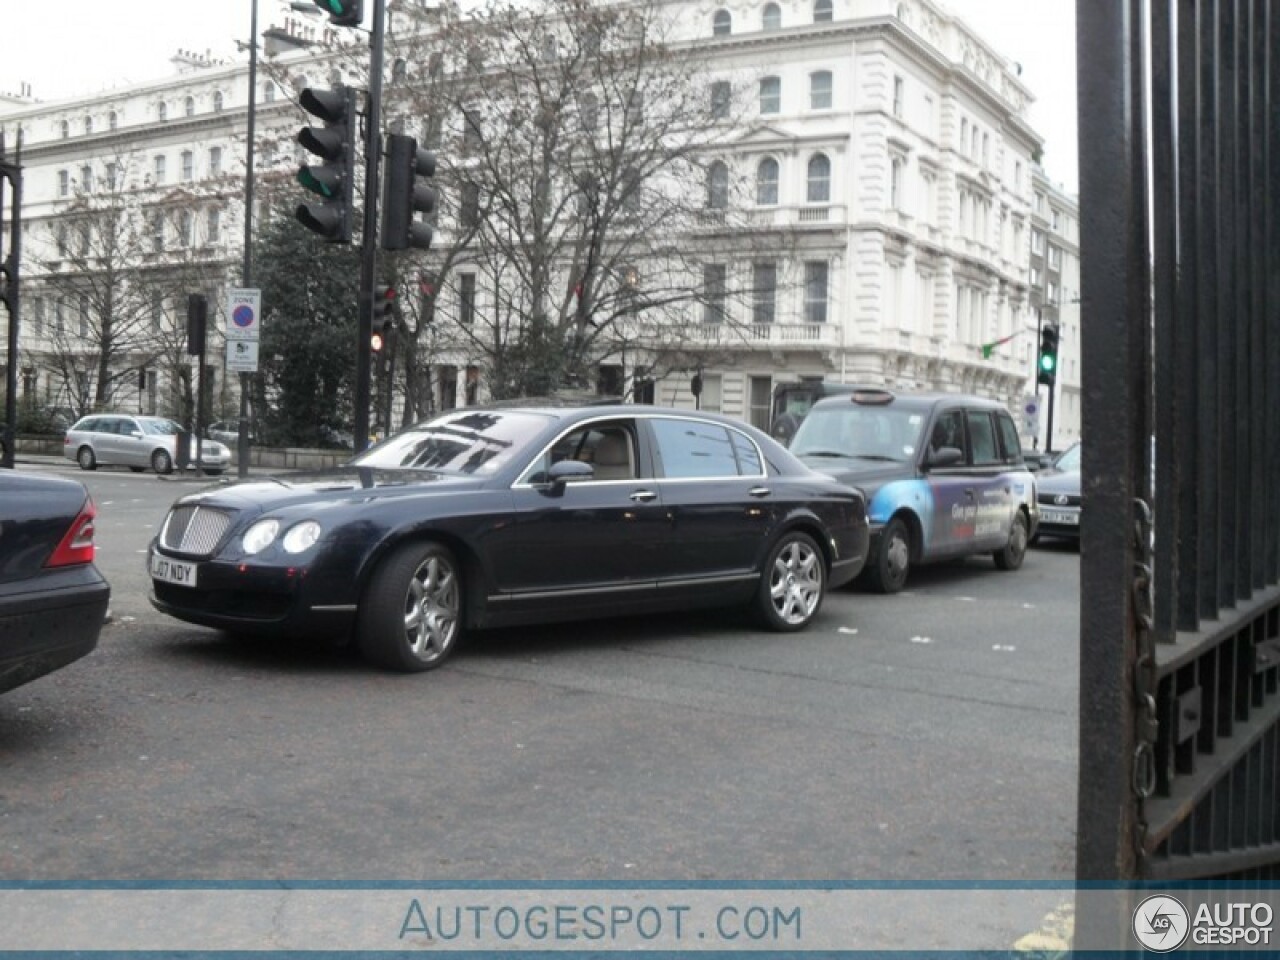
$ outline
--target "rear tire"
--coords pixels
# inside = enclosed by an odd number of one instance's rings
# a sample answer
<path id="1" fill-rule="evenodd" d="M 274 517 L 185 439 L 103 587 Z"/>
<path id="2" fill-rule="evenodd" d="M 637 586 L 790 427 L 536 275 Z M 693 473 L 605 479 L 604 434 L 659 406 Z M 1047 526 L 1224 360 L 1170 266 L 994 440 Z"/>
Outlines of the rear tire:
<path id="1" fill-rule="evenodd" d="M 806 628 L 823 604 L 826 581 L 824 558 L 815 541 L 802 531 L 791 531 L 783 534 L 771 551 L 762 574 L 757 598 L 758 610 L 769 629 L 780 632 L 793 632 Z"/>
<path id="2" fill-rule="evenodd" d="M 869 560 L 866 570 L 867 582 L 877 592 L 892 594 L 902 590 L 909 574 L 911 553 L 909 532 L 905 523 L 900 517 L 893 517 L 882 533 L 877 554 Z"/>
<path id="3" fill-rule="evenodd" d="M 173 462 L 172 458 L 167 451 L 161 449 L 153 452 L 151 459 L 151 463 L 152 467 L 157 474 L 169 474 L 173 472 Z"/>
<path id="4" fill-rule="evenodd" d="M 1001 570 L 1009 571 L 1016 570 L 1022 565 L 1029 542 L 1027 520 L 1023 513 L 1020 511 L 1015 514 L 1008 541 L 1002 549 L 994 552 L 993 557 L 996 567 Z"/>
<path id="5" fill-rule="evenodd" d="M 77 461 L 80 469 L 87 471 L 94 471 L 97 467 L 96 457 L 92 448 L 86 445 L 81 447 L 77 453 Z"/>
<path id="6" fill-rule="evenodd" d="M 412 543 L 400 547 L 383 560 L 376 570 L 359 606 L 357 635 L 359 647 L 366 659 L 383 667 L 400 672 L 420 672 L 436 668 L 452 654 L 462 633 L 463 595 L 462 568 L 450 550 L 438 543 Z"/>

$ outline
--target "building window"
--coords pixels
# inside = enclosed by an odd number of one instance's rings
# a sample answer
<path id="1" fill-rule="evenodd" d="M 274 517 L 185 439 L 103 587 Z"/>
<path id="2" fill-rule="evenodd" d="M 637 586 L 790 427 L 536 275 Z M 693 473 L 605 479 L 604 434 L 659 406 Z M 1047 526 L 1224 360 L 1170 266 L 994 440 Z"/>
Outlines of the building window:
<path id="1" fill-rule="evenodd" d="M 482 133 L 481 120 L 478 112 L 472 109 L 463 109 L 463 147 L 467 150 L 476 150 L 482 145 Z"/>
<path id="2" fill-rule="evenodd" d="M 462 189 L 460 220 L 461 226 L 465 229 L 472 229 L 478 226 L 479 220 L 479 186 L 474 183 L 464 183 Z"/>
<path id="3" fill-rule="evenodd" d="M 215 91 L 213 98 L 213 108 L 215 112 L 221 112 L 224 107 L 224 97 L 222 91 Z"/>
<path id="4" fill-rule="evenodd" d="M 751 376 L 749 380 L 749 422 L 756 428 L 767 432 L 770 426 L 772 399 L 772 378 L 768 376 Z"/>
<path id="5" fill-rule="evenodd" d="M 59 299 L 55 302 L 54 309 L 54 329 L 57 334 L 61 334 L 65 332 L 65 300 Z"/>
<path id="6" fill-rule="evenodd" d="M 154 156 L 153 168 L 155 185 L 164 185 L 166 176 L 166 157 L 163 154 Z"/>
<path id="7" fill-rule="evenodd" d="M 713 36 L 726 36 L 731 34 L 732 30 L 732 15 L 726 9 L 718 9 L 713 16 Z"/>
<path id="8" fill-rule="evenodd" d="M 60 257 L 65 258 L 68 254 L 69 249 L 68 230 L 65 224 L 58 226 L 55 240 L 57 252 Z"/>
<path id="9" fill-rule="evenodd" d="M 815 23 L 822 22 L 831 22 L 833 18 L 833 9 L 832 0 L 815 0 L 813 8 L 813 20 Z"/>
<path id="10" fill-rule="evenodd" d="M 151 229 L 152 247 L 153 251 L 158 253 L 163 251 L 165 247 L 164 224 L 163 214 L 157 213 L 152 215 L 151 220 Z"/>
<path id="11" fill-rule="evenodd" d="M 60 170 L 57 175 L 58 179 L 58 196 L 65 197 L 69 196 L 70 190 L 70 184 L 69 171 L 65 170 Z"/>
<path id="12" fill-rule="evenodd" d="M 829 265 L 826 261 L 807 261 L 805 265 L 804 310 L 806 323 L 813 324 L 825 323 L 827 321 L 828 303 Z"/>
<path id="13" fill-rule="evenodd" d="M 475 319 L 476 299 L 476 273 L 460 273 L 459 278 L 459 323 L 466 325 L 472 325 Z"/>
<path id="14" fill-rule="evenodd" d="M 118 115 L 116 111 L 110 111 L 108 118 L 108 124 L 109 130 L 114 131 L 118 128 Z"/>
<path id="15" fill-rule="evenodd" d="M 44 332 L 45 318 L 45 305 L 43 299 L 34 299 L 31 304 L 32 309 L 33 333 L 37 336 L 42 336 Z"/>
<path id="16" fill-rule="evenodd" d="M 1058 286 L 1054 281 L 1049 281 L 1047 285 L 1046 298 L 1046 302 L 1050 304 L 1057 304 L 1059 299 L 1058 294 Z"/>
<path id="17" fill-rule="evenodd" d="M 61 139 L 67 139 L 70 135 L 70 125 L 68 120 L 63 120 L 60 125 Z"/>
<path id="18" fill-rule="evenodd" d="M 726 289 L 727 267 L 723 264 L 706 264 L 703 268 L 703 323 L 714 327 L 724 322 L 726 318 Z"/>
<path id="19" fill-rule="evenodd" d="M 731 95 L 731 87 L 729 81 L 716 81 L 711 84 L 710 99 L 711 115 L 713 119 L 725 119 L 729 115 Z"/>
<path id="20" fill-rule="evenodd" d="M 221 215 L 221 211 L 217 208 L 208 210 L 207 221 L 207 241 L 211 244 L 216 244 L 220 242 Z"/>
<path id="21" fill-rule="evenodd" d="M 262 95 L 262 99 L 264 103 L 269 103 L 274 102 L 275 96 L 275 83 L 269 80 L 263 84 Z"/>
<path id="22" fill-rule="evenodd" d="M 80 188 L 85 193 L 91 193 L 93 189 L 93 178 L 91 166 L 87 164 L 81 167 L 80 174 Z"/>
<path id="23" fill-rule="evenodd" d="M 807 168 L 807 188 L 806 197 L 808 203 L 826 203 L 830 201 L 830 179 L 831 171 L 829 159 L 823 154 L 817 154 L 810 158 Z"/>
<path id="24" fill-rule="evenodd" d="M 92 135 L 94 131 L 94 126 L 92 117 L 84 117 L 84 131 L 85 135 Z"/>
<path id="25" fill-rule="evenodd" d="M 811 109 L 830 109 L 832 105 L 832 75 L 830 71 L 816 71 L 810 75 L 810 89 Z"/>
<path id="26" fill-rule="evenodd" d="M 215 177 L 221 175 L 222 161 L 222 147 L 215 147 L 210 148 L 209 157 L 209 175 Z"/>
<path id="27" fill-rule="evenodd" d="M 189 96 L 185 99 L 184 108 L 185 117 L 192 117 L 195 113 L 195 101 L 194 97 Z"/>
<path id="28" fill-rule="evenodd" d="M 1048 260 L 1050 269 L 1057 271 L 1061 269 L 1062 253 L 1061 248 L 1051 245 L 1049 248 L 1049 256 Z"/>
<path id="29" fill-rule="evenodd" d="M 187 183 L 193 179 L 194 171 L 194 156 L 193 151 L 188 150 L 181 153 L 181 180 Z"/>
<path id="30" fill-rule="evenodd" d="M 1045 248 L 1045 236 L 1041 231 L 1033 229 L 1031 236 L 1031 250 L 1034 255 L 1043 256 Z"/>
<path id="31" fill-rule="evenodd" d="M 1033 265 L 1030 269 L 1030 285 L 1034 288 L 1040 288 L 1042 276 L 1040 268 Z"/>
<path id="32" fill-rule="evenodd" d="M 905 84 L 904 79 L 900 76 L 895 76 L 893 80 L 893 91 L 892 112 L 894 116 L 900 119 L 903 117 Z"/>
<path id="33" fill-rule="evenodd" d="M 896 210 L 901 210 L 903 197 L 903 180 L 905 164 L 904 158 L 895 155 L 891 160 L 890 199 L 890 208 Z"/>
<path id="34" fill-rule="evenodd" d="M 780 112 L 781 94 L 781 81 L 779 77 L 771 76 L 760 79 L 759 108 L 761 114 L 776 114 Z"/>
<path id="35" fill-rule="evenodd" d="M 1062 218 L 1061 210 L 1054 208 L 1052 211 L 1052 228 L 1055 232 L 1059 232 L 1061 230 Z"/>
<path id="36" fill-rule="evenodd" d="M 78 242 L 79 255 L 83 258 L 89 256 L 91 247 L 91 230 L 89 222 L 81 222 L 78 227 Z"/>
<path id="37" fill-rule="evenodd" d="M 776 310 L 777 274 L 777 263 L 772 261 L 758 261 L 753 264 L 753 284 L 752 323 L 758 325 L 770 324 L 774 322 Z"/>
<path id="38" fill-rule="evenodd" d="M 78 298 L 78 335 L 82 338 L 87 338 L 89 333 L 89 299 L 87 295 L 81 294 Z"/>
<path id="39" fill-rule="evenodd" d="M 765 5 L 762 12 L 762 28 L 767 31 L 779 30 L 781 27 L 781 9 L 777 3 L 770 2 Z"/>
<path id="40" fill-rule="evenodd" d="M 119 179 L 119 167 L 117 163 L 113 161 L 109 161 L 106 165 L 105 172 L 105 185 L 109 192 L 114 192 L 118 190 L 120 186 Z"/>
<path id="41" fill-rule="evenodd" d="M 728 205 L 728 167 L 723 161 L 714 161 L 708 169 L 707 182 L 707 208 L 714 210 L 726 210 Z"/>
<path id="42" fill-rule="evenodd" d="M 184 247 L 190 247 L 192 243 L 193 220 L 192 213 L 187 210 L 183 210 L 179 215 L 178 225 L 179 237 L 179 244 Z"/>
<path id="43" fill-rule="evenodd" d="M 758 205 L 776 205 L 778 201 L 779 163 L 772 157 L 761 160 L 757 168 L 756 187 L 756 201 Z"/>

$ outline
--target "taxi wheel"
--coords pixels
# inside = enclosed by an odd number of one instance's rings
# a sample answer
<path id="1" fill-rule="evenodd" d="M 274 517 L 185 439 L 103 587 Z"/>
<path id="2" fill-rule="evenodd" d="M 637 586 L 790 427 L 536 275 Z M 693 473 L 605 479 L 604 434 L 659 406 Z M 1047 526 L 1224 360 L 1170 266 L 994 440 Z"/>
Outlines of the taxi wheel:
<path id="1" fill-rule="evenodd" d="M 899 517 L 895 517 L 886 526 L 880 539 L 879 552 L 867 563 L 866 574 L 870 586 L 876 591 L 888 594 L 899 592 L 905 584 L 910 568 L 910 536 L 905 522 Z"/>
<path id="2" fill-rule="evenodd" d="M 1015 516 L 1006 545 L 993 553 L 993 559 L 998 569 L 1011 571 L 1018 569 L 1022 564 L 1029 543 L 1027 518 L 1020 510 Z"/>
<path id="3" fill-rule="evenodd" d="M 402 672 L 420 672 L 436 668 L 452 654 L 462 631 L 463 582 L 461 565 L 447 548 L 437 543 L 411 543 L 398 548 L 380 564 L 360 602 L 357 635 L 361 653 L 369 660 L 383 667 Z"/>
<path id="4" fill-rule="evenodd" d="M 824 559 L 816 542 L 805 533 L 794 531 L 783 535 L 771 551 L 762 576 L 757 596 L 759 611 L 768 627 L 778 632 L 791 632 L 805 628 L 820 609 L 824 597 L 825 573 Z"/>

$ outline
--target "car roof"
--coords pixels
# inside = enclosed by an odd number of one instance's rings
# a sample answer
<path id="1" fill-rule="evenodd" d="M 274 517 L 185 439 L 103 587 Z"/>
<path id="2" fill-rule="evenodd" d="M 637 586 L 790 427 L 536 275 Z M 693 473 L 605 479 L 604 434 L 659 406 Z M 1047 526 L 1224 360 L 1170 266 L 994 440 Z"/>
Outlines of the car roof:
<path id="1" fill-rule="evenodd" d="M 825 398 L 814 404 L 814 410 L 846 407 L 852 405 L 872 407 L 892 407 L 919 410 L 933 409 L 937 407 L 972 407 L 984 409 L 1008 411 L 1006 406 L 998 401 L 976 395 L 942 392 L 898 392 L 881 388 L 865 388 L 854 391 L 851 395 L 843 395 Z"/>

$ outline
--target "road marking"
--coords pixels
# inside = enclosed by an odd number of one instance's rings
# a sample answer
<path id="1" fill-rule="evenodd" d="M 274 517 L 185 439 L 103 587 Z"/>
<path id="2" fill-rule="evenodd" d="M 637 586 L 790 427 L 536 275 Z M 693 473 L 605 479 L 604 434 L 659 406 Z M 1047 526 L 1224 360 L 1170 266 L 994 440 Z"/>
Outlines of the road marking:
<path id="1" fill-rule="evenodd" d="M 933 640 L 929 637 L 916 635 L 910 638 L 910 642 L 916 644 L 931 644 Z"/>
<path id="2" fill-rule="evenodd" d="M 842 627 L 838 627 L 838 632 L 842 634 L 851 635 L 855 635 L 859 632 L 857 628 Z"/>
<path id="3" fill-rule="evenodd" d="M 995 644 L 992 647 L 993 651 L 1006 652 L 1014 652 L 1017 648 L 1011 645 Z"/>

